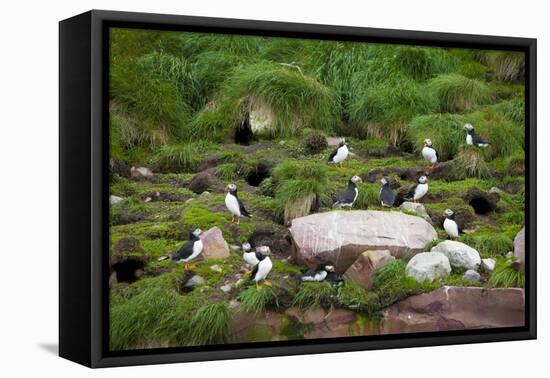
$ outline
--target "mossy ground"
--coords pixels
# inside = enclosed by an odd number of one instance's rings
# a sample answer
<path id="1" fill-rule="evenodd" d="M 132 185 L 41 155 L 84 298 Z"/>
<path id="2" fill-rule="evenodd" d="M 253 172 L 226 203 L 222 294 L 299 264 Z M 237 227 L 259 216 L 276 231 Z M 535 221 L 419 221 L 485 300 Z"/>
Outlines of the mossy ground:
<path id="1" fill-rule="evenodd" d="M 403 171 L 428 169 L 420 154 L 424 138 L 431 138 L 448 171 L 439 178 L 429 177 L 430 190 L 424 201 L 440 240 L 447 238 L 440 222 L 447 207 L 468 221 L 463 226 L 471 231 L 459 239 L 479 250 L 482 257 L 497 257 L 498 268 L 492 277 L 485 275 L 480 285 L 491 287 L 522 286 L 523 278 L 509 269 L 505 256 L 524 221 L 525 168 L 522 69 L 517 56 L 514 65 L 501 65 L 504 57 L 493 52 L 399 46 L 222 36 L 167 32 L 151 33 L 121 29 L 112 34 L 111 121 L 111 156 L 117 168 L 112 171 L 110 194 L 124 198 L 110 208 L 110 248 L 125 237 L 137 238 L 148 259 L 137 282 L 118 282 L 111 289 L 111 345 L 112 349 L 190 345 L 226 342 L 235 308 L 230 304 L 239 301 L 241 310 L 256 314 L 269 310 L 282 312 L 292 306 L 307 308 L 318 306 L 347 308 L 358 313 L 357 330 L 364 329 L 386 307 L 410 295 L 430 291 L 442 285 L 473 285 L 455 274 L 432 284 L 419 284 L 404 274 L 405 261 L 399 260 L 377 271 L 373 288 L 369 292 L 347 281 L 339 285 L 330 282 L 301 284 L 301 268 L 289 260 L 290 246 L 273 256 L 272 286 L 258 289 L 243 276 L 241 253 L 233 251 L 228 259 L 196 261 L 194 271 L 205 281 L 191 290 L 182 290 L 183 267 L 161 257 L 180 249 L 192 228 L 219 227 L 230 246 L 250 240 L 257 230 L 271 231 L 283 239 L 285 210 L 297 199 L 313 198 L 310 212 L 327 212 L 353 175 L 368 177 L 372 171 L 385 171 L 395 189 L 408 189 L 415 181 Z M 238 185 L 240 197 L 254 216 L 234 225 L 224 203 L 224 186 L 231 181 Z M 239 134 L 252 108 L 266 107 L 273 117 L 274 128 L 255 136 Z M 501 189 L 496 209 L 478 215 L 464 198 L 472 187 L 487 192 L 494 187 Z M 345 136 L 352 153 L 342 166 L 328 165 L 327 158 L 333 148 L 323 143 L 323 136 Z M 360 184 L 355 209 L 382 210 L 378 198 L 380 183 L 366 181 Z M 474 124 L 478 133 L 491 140 L 491 146 L 482 151 L 464 147 L 466 121 Z M 195 173 L 210 169 L 217 181 L 199 195 L 188 188 Z M 282 338 L 302 338 L 306 331 L 287 315 L 279 333 Z M 136 181 L 128 177 L 131 165 L 151 167 L 155 174 L 151 180 Z M 264 339 L 269 332 L 261 330 L 256 337 Z"/>

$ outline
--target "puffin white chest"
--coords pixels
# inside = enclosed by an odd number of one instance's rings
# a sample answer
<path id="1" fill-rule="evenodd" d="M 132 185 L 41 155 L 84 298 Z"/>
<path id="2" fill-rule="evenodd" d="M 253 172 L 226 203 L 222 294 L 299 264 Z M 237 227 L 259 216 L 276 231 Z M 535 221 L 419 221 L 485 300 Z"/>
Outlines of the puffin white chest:
<path id="1" fill-rule="evenodd" d="M 233 194 L 229 193 L 228 192 L 225 198 L 225 202 L 226 206 L 230 212 L 234 215 L 239 216 L 241 216 L 240 206 L 239 205 L 238 200 Z"/>
<path id="2" fill-rule="evenodd" d="M 422 150 L 422 154 L 426 161 L 430 162 L 428 163 L 435 164 L 437 161 L 437 155 L 435 149 L 431 148 L 432 147 L 425 146 Z"/>
<path id="3" fill-rule="evenodd" d="M 315 281 L 319 282 L 324 280 L 327 276 L 328 273 L 327 272 L 323 270 L 324 271 L 319 272 L 315 274 Z"/>
<path id="4" fill-rule="evenodd" d="M 272 268 L 272 262 L 270 258 L 266 257 L 258 263 L 258 270 L 254 278 L 255 281 L 257 282 L 263 279 L 265 279 Z"/>
<path id="5" fill-rule="evenodd" d="M 416 187 L 414 194 L 414 200 L 418 200 L 422 198 L 427 194 L 428 190 L 428 184 L 426 183 L 422 184 L 418 184 Z"/>
<path id="6" fill-rule="evenodd" d="M 343 147 L 338 148 L 336 155 L 333 158 L 333 162 L 336 163 L 340 163 L 346 159 L 349 153 L 349 151 L 346 145 L 342 146 Z"/>
<path id="7" fill-rule="evenodd" d="M 469 134 L 467 134 L 466 139 L 466 143 L 469 145 L 473 145 L 473 139 L 471 135 Z"/>
<path id="8" fill-rule="evenodd" d="M 456 238 L 459 236 L 459 232 L 457 223 L 453 220 L 446 217 L 443 223 L 443 226 L 447 234 L 451 237 Z"/>
<path id="9" fill-rule="evenodd" d="M 253 252 L 247 252 L 243 254 L 243 258 L 245 262 L 252 266 L 255 266 L 259 261 L 257 258 L 255 253 Z"/>
<path id="10" fill-rule="evenodd" d="M 198 256 L 202 251 L 203 249 L 203 245 L 202 240 L 198 239 L 200 240 L 195 241 L 193 245 L 193 251 L 191 255 L 186 259 L 182 260 L 185 262 L 191 261 L 192 260 Z"/>

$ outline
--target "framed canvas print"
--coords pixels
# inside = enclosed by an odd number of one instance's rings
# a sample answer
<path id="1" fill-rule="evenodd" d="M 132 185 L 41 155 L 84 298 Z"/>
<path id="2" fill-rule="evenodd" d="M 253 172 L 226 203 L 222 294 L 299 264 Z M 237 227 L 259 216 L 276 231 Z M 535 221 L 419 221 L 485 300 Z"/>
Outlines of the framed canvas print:
<path id="1" fill-rule="evenodd" d="M 532 39 L 101 11 L 92 11 L 60 22 L 60 356 L 91 367 L 145 364 L 529 339 L 536 338 L 536 145 L 536 40 Z"/>

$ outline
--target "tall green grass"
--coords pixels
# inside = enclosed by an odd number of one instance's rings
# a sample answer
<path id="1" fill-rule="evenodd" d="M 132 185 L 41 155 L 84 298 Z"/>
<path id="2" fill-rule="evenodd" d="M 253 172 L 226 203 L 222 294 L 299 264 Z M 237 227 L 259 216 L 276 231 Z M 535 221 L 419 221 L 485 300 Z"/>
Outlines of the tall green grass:
<path id="1" fill-rule="evenodd" d="M 451 159 L 457 154 L 461 145 L 465 144 L 466 133 L 463 127 L 467 120 L 462 115 L 456 114 L 434 114 L 432 115 L 423 115 L 413 118 L 409 124 L 408 131 L 408 137 L 418 154 L 423 148 L 425 139 L 431 139 L 434 147 L 438 154 L 439 160 L 443 161 Z"/>
<path id="2" fill-rule="evenodd" d="M 469 112 L 475 109 L 480 105 L 488 103 L 491 99 L 491 92 L 489 86 L 484 82 L 477 80 L 468 78 L 458 74 L 445 74 L 432 79 L 429 84 L 429 88 L 439 101 L 439 110 L 442 112 Z"/>

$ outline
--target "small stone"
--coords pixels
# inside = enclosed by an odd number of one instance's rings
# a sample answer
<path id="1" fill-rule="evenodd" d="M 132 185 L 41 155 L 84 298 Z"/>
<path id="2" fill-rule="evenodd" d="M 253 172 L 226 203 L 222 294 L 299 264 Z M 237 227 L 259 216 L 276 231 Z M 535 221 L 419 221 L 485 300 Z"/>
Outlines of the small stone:
<path id="1" fill-rule="evenodd" d="M 463 278 L 464 280 L 477 282 L 480 281 L 481 277 L 479 273 L 477 271 L 470 269 L 464 273 Z"/>
<path id="2" fill-rule="evenodd" d="M 233 299 L 231 300 L 230 300 L 229 304 L 229 308 L 232 309 L 239 307 L 240 303 L 238 300 L 234 299 Z"/>
<path id="3" fill-rule="evenodd" d="M 432 282 L 437 279 L 447 277 L 451 272 L 451 266 L 447 256 L 439 252 L 426 252 L 417 254 L 411 258 L 406 267 L 406 272 L 407 276 L 413 277 L 416 281 L 421 282 L 427 281 Z"/>
<path id="4" fill-rule="evenodd" d="M 507 258 L 512 258 L 514 256 L 514 252 L 510 251 L 504 256 Z"/>
<path id="5" fill-rule="evenodd" d="M 205 279 L 202 277 L 198 275 L 195 275 L 185 283 L 184 287 L 194 287 L 201 284 L 205 283 Z"/>
<path id="6" fill-rule="evenodd" d="M 230 284 L 226 284 L 228 285 L 224 285 L 220 287 L 220 290 L 224 292 L 225 293 L 227 293 L 231 291 L 232 289 L 232 285 Z"/>
<path id="7" fill-rule="evenodd" d="M 201 196 L 210 196 L 210 192 L 206 191 L 205 191 L 201 193 Z"/>
<path id="8" fill-rule="evenodd" d="M 430 223 L 432 223 L 432 221 L 425 208 L 423 204 L 411 202 L 405 201 L 407 202 L 403 202 L 400 206 L 400 210 L 404 212 L 407 212 L 412 213 L 422 218 Z"/>
<path id="9" fill-rule="evenodd" d="M 223 272 L 223 269 L 218 265 L 213 265 L 209 267 L 211 268 L 210 269 L 216 272 Z"/>
<path id="10" fill-rule="evenodd" d="M 150 168 L 144 167 L 138 167 L 132 166 L 130 170 L 130 176 L 134 179 L 142 181 L 145 180 L 151 180 L 154 175 Z"/>
<path id="11" fill-rule="evenodd" d="M 190 198 L 185 201 L 186 204 L 194 200 L 194 198 Z"/>
<path id="12" fill-rule="evenodd" d="M 230 245 L 230 249 L 234 251 L 240 251 L 241 249 L 241 247 L 237 245 Z"/>
<path id="13" fill-rule="evenodd" d="M 491 272 L 494 270 L 496 263 L 496 262 L 494 259 L 490 258 L 484 258 L 486 259 L 482 259 L 481 266 L 482 269 L 487 272 Z"/>
<path id="14" fill-rule="evenodd" d="M 496 193 L 498 194 L 503 193 L 503 191 L 497 187 L 494 186 L 490 188 L 489 193 L 490 194 Z"/>
<path id="15" fill-rule="evenodd" d="M 111 205 L 119 203 L 123 201 L 124 199 L 121 197 L 116 196 L 114 195 L 110 195 L 109 200 L 109 201 Z"/>

